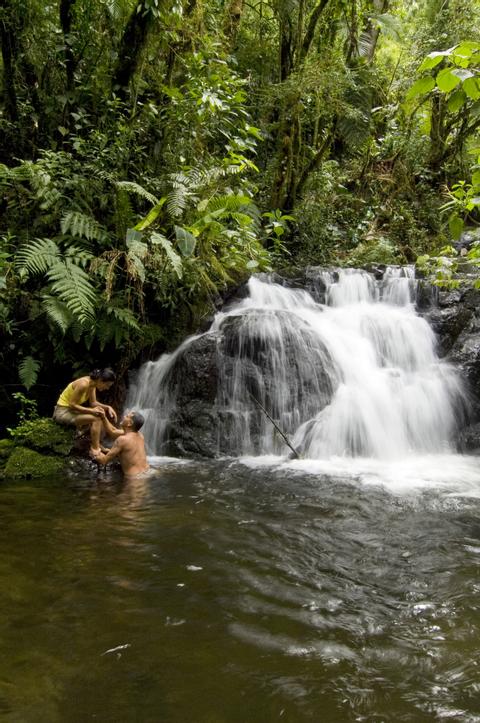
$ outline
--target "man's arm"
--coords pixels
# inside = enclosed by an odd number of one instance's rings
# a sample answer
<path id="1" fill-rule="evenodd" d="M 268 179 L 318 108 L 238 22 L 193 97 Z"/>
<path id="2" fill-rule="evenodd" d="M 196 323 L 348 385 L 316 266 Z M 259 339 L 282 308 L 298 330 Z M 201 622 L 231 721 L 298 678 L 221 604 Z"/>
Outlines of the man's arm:
<path id="1" fill-rule="evenodd" d="M 98 463 L 104 466 L 107 464 L 120 454 L 122 450 L 122 440 L 117 439 L 112 446 L 108 453 L 103 453 L 100 451 L 96 453 L 91 455 L 94 460 Z"/>
<path id="2" fill-rule="evenodd" d="M 105 430 L 109 437 L 113 439 L 117 439 L 125 434 L 124 430 L 113 426 L 105 414 L 103 421 Z"/>

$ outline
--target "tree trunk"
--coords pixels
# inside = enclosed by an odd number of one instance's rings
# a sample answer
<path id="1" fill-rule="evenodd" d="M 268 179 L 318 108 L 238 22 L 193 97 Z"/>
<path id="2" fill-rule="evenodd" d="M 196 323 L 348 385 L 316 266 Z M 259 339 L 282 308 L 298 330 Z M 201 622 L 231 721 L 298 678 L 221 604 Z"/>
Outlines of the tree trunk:
<path id="1" fill-rule="evenodd" d="M 13 24 L 13 10 L 6 7 L 4 17 L 0 22 L 0 37 L 3 65 L 3 80 L 5 96 L 5 109 L 8 119 L 13 122 L 17 121 L 19 116 L 15 77 L 17 54 L 18 50 L 16 42 L 16 33 Z"/>
<path id="2" fill-rule="evenodd" d="M 65 62 L 66 82 L 67 91 L 72 91 L 74 84 L 75 60 L 72 45 L 71 31 L 73 19 L 73 7 L 75 3 L 75 0 L 61 0 L 59 9 L 61 26 L 63 34 L 65 50 L 64 51 Z"/>
<path id="3" fill-rule="evenodd" d="M 373 62 L 380 33 L 380 29 L 378 26 L 374 26 L 370 19 L 364 32 L 368 39 L 368 50 L 367 59 L 370 64 Z M 387 12 L 389 8 L 389 4 L 390 0 L 373 0 L 373 8 L 376 14 L 382 14 Z"/>
<path id="4" fill-rule="evenodd" d="M 244 8 L 244 0 L 230 0 L 226 12 L 224 27 L 224 31 L 230 47 L 234 47 L 235 45 L 237 34 Z"/>
<path id="5" fill-rule="evenodd" d="M 137 67 L 140 55 L 146 41 L 150 25 L 152 21 L 152 13 L 142 10 L 143 6 L 137 4 L 131 14 L 121 39 L 118 54 L 118 60 L 113 75 L 112 88 L 122 100 L 126 100 L 127 96 L 128 87 Z M 141 11 L 136 12 L 139 6 Z"/>
<path id="6" fill-rule="evenodd" d="M 430 169 L 436 174 L 440 171 L 445 152 L 446 138 L 445 115 L 445 99 L 439 95 L 433 97 L 432 101 L 431 120 L 430 139 L 431 145 L 430 149 L 429 164 Z"/>

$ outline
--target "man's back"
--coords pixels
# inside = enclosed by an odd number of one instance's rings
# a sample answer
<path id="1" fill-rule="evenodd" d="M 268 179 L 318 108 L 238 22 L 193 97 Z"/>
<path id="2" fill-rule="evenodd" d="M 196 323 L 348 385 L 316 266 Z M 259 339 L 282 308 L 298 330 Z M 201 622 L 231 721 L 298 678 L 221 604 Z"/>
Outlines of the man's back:
<path id="1" fill-rule="evenodd" d="M 149 467 L 146 456 L 145 448 L 145 444 L 143 436 L 140 432 L 128 432 L 118 438 L 117 443 L 120 447 L 120 460 L 123 472 L 127 476 L 134 476 L 146 471 Z"/>

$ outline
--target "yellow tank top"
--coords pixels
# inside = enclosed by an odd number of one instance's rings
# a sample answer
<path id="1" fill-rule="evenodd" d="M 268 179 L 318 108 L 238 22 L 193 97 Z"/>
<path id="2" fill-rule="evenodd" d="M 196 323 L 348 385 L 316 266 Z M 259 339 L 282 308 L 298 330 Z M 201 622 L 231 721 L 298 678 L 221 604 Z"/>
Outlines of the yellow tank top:
<path id="1" fill-rule="evenodd" d="M 74 394 L 73 382 L 71 382 L 63 391 L 60 395 L 57 402 L 57 406 L 69 407 L 71 403 L 72 398 Z M 82 405 L 88 399 L 89 391 L 88 389 L 83 392 L 80 398 L 76 403 Z"/>

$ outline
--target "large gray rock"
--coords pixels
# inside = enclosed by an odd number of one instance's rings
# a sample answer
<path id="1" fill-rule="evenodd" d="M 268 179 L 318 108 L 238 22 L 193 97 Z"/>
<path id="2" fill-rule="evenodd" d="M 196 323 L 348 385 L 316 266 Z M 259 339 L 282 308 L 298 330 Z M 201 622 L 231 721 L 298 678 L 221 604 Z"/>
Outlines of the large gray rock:
<path id="1" fill-rule="evenodd" d="M 220 331 L 207 333 L 187 345 L 170 373 L 169 383 L 174 401 L 166 432 L 167 441 L 163 445 L 161 453 L 179 456 L 197 455 L 211 457 L 219 454 L 236 455 L 246 451 L 242 445 L 247 437 L 254 447 L 266 424 L 271 429 L 271 423 L 253 398 L 260 400 L 287 433 L 293 432 L 299 423 L 292 414 L 292 430 L 288 427 L 290 411 L 301 408 L 308 410 L 307 418 L 318 412 L 329 403 L 337 383 L 330 356 L 307 324 L 292 324 L 288 312 L 272 312 L 269 320 L 262 311 L 229 316 L 224 319 Z M 279 376 L 287 380 L 284 395 L 278 395 Z M 275 332 L 281 330 L 281 351 L 275 341 Z M 308 353 L 298 354 L 298 345 L 303 342 Z"/>
<path id="2" fill-rule="evenodd" d="M 161 453 L 176 456 L 186 456 L 197 455 L 211 457 L 215 455 L 217 447 L 219 418 L 215 413 L 215 402 L 217 394 L 218 380 L 217 351 L 219 339 L 218 334 L 210 333 L 193 340 L 177 361 L 171 373 L 170 382 L 176 402 L 170 417 L 167 432 L 168 441 L 163 445 Z"/>

